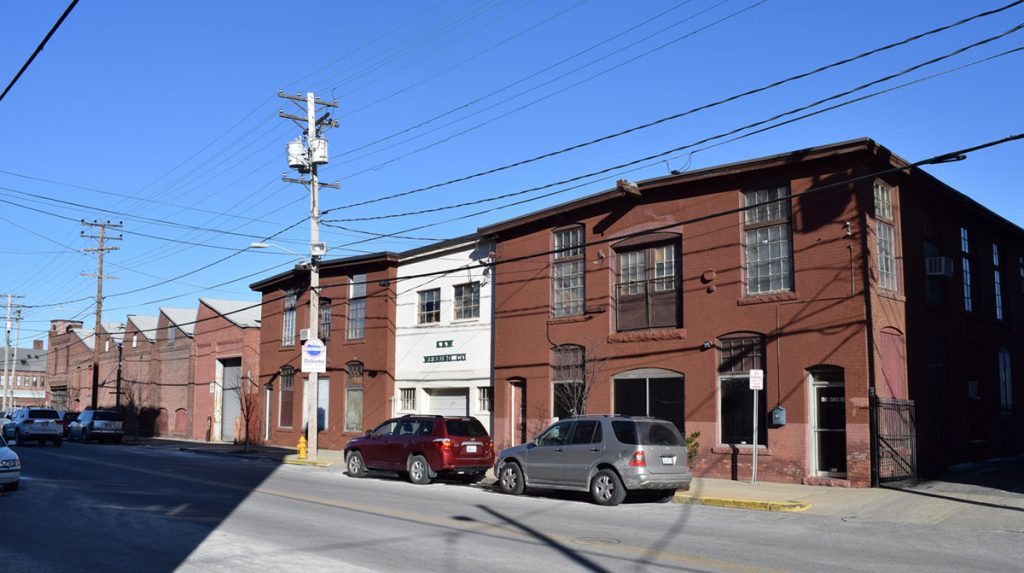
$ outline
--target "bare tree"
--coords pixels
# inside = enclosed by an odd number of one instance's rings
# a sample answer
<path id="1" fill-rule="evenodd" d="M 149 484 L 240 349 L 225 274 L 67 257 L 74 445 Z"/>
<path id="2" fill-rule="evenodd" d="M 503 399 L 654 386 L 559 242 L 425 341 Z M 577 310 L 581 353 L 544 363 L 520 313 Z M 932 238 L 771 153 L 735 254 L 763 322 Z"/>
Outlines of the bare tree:
<path id="1" fill-rule="evenodd" d="M 141 410 L 145 402 L 147 385 L 145 382 L 128 377 L 124 377 L 121 382 L 121 397 L 126 419 L 129 423 L 129 427 L 134 427 L 134 438 L 137 442 L 140 438 L 141 422 Z"/>
<path id="2" fill-rule="evenodd" d="M 578 416 L 585 415 L 589 397 L 600 380 L 607 358 L 601 356 L 594 344 L 563 344 L 554 347 L 553 371 L 554 393 L 556 404 L 570 416 Z"/>
<path id="3" fill-rule="evenodd" d="M 251 372 L 247 372 L 246 376 L 241 379 L 239 386 L 234 393 L 240 405 L 240 413 L 244 426 L 244 447 L 247 452 L 252 448 L 260 444 L 260 434 L 262 427 L 262 420 L 259 415 L 260 398 L 259 385 L 252 379 Z"/>

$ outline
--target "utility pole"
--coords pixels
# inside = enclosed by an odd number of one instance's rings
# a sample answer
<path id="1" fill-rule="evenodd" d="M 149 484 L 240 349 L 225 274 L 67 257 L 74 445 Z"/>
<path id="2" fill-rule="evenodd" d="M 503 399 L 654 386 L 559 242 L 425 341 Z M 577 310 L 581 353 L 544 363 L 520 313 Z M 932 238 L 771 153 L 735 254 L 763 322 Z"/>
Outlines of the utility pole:
<path id="1" fill-rule="evenodd" d="M 11 336 L 12 320 L 20 320 L 20 312 L 15 319 L 12 313 L 14 307 L 13 298 L 24 298 L 20 295 L 6 294 L 7 300 L 5 323 L 4 365 L 2 383 L 3 381 L 2 396 L 2 406 L 4 411 L 13 406 L 13 382 L 8 370 L 10 364 L 11 350 Z"/>
<path id="2" fill-rule="evenodd" d="M 331 118 L 327 108 L 337 108 L 337 101 L 328 102 L 316 99 L 311 91 L 304 96 L 279 93 L 279 97 L 293 101 L 301 109 L 300 101 L 305 103 L 305 117 L 287 114 L 283 110 L 279 112 L 280 117 L 290 119 L 304 129 L 305 146 L 300 138 L 287 145 L 289 167 L 299 170 L 300 178 L 295 179 L 283 176 L 285 182 L 307 185 L 310 191 L 310 266 L 309 319 L 309 340 L 319 340 L 319 265 L 321 257 L 326 254 L 326 245 L 319 240 L 319 186 L 339 189 L 339 184 L 319 184 L 317 166 L 328 163 L 327 140 L 322 137 L 322 130 L 328 127 L 338 127 L 337 121 Z M 316 461 L 318 449 L 318 397 L 319 383 L 317 371 L 307 372 L 304 394 L 307 425 L 306 436 L 309 460 Z M 310 173 L 310 180 L 305 180 L 300 177 L 304 173 Z M 322 116 L 317 117 L 317 106 L 321 106 Z"/>
<path id="3" fill-rule="evenodd" d="M 102 286 L 104 278 L 117 278 L 112 276 L 104 277 L 103 270 L 103 264 L 104 254 L 109 251 L 119 250 L 117 246 L 105 246 L 105 240 L 122 240 L 122 236 L 113 237 L 105 235 L 108 228 L 122 228 L 121 222 L 114 224 L 108 221 L 104 222 L 88 222 L 81 220 L 83 226 L 99 228 L 99 235 L 88 235 L 83 231 L 79 234 L 82 238 L 98 240 L 97 248 L 85 248 L 82 252 L 98 252 L 98 269 L 95 277 L 97 281 L 95 320 L 93 339 L 93 352 L 91 398 L 91 407 L 95 410 L 98 406 L 99 382 L 100 344 L 99 334 L 101 326 L 102 302 Z M 84 272 L 82 276 L 93 276 Z"/>

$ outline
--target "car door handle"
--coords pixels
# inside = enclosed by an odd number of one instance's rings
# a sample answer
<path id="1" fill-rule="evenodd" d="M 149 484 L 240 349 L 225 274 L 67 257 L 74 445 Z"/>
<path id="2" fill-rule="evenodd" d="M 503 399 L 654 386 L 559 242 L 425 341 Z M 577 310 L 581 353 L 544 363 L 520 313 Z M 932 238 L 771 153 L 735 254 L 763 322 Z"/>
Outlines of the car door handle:
<path id="1" fill-rule="evenodd" d="M 560 453 L 564 452 L 564 448 L 559 448 L 561 447 L 555 449 L 555 451 L 556 453 Z"/>
<path id="2" fill-rule="evenodd" d="M 590 451 L 593 452 L 600 452 L 601 450 L 601 448 L 591 448 Z"/>

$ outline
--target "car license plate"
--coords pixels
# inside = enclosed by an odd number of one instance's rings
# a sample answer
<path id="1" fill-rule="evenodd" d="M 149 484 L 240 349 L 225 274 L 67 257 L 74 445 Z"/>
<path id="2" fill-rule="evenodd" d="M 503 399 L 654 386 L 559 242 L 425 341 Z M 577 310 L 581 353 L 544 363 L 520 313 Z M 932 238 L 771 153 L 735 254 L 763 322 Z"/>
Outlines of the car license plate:
<path id="1" fill-rule="evenodd" d="M 42 423 L 41 421 L 41 426 L 43 426 L 44 427 L 49 426 L 49 422 L 45 421 L 43 421 Z"/>
<path id="2" fill-rule="evenodd" d="M 676 456 L 662 456 L 661 458 L 663 465 L 673 465 L 675 464 Z"/>
<path id="3" fill-rule="evenodd" d="M 465 448 L 467 453 L 476 453 L 477 451 L 477 446 L 475 445 L 466 445 Z"/>

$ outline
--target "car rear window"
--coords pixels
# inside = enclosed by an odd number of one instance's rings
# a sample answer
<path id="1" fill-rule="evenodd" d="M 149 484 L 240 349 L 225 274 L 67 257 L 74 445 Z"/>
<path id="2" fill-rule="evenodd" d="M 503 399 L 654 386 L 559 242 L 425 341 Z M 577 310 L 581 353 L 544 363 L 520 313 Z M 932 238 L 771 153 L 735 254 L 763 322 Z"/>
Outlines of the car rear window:
<path id="1" fill-rule="evenodd" d="M 28 417 L 34 419 L 59 419 L 57 412 L 52 410 L 30 410 Z"/>
<path id="2" fill-rule="evenodd" d="M 445 424 L 448 435 L 452 436 L 469 437 L 484 437 L 488 435 L 487 431 L 479 421 L 474 418 L 466 418 L 464 419 L 446 419 Z"/>
<path id="3" fill-rule="evenodd" d="M 684 441 L 680 433 L 671 423 L 651 421 L 612 421 L 612 427 L 618 441 L 623 444 L 640 445 L 657 445 L 682 446 Z"/>
<path id="4" fill-rule="evenodd" d="M 95 420 L 108 421 L 121 421 L 122 419 L 120 414 L 116 412 L 96 411 L 93 417 Z"/>

